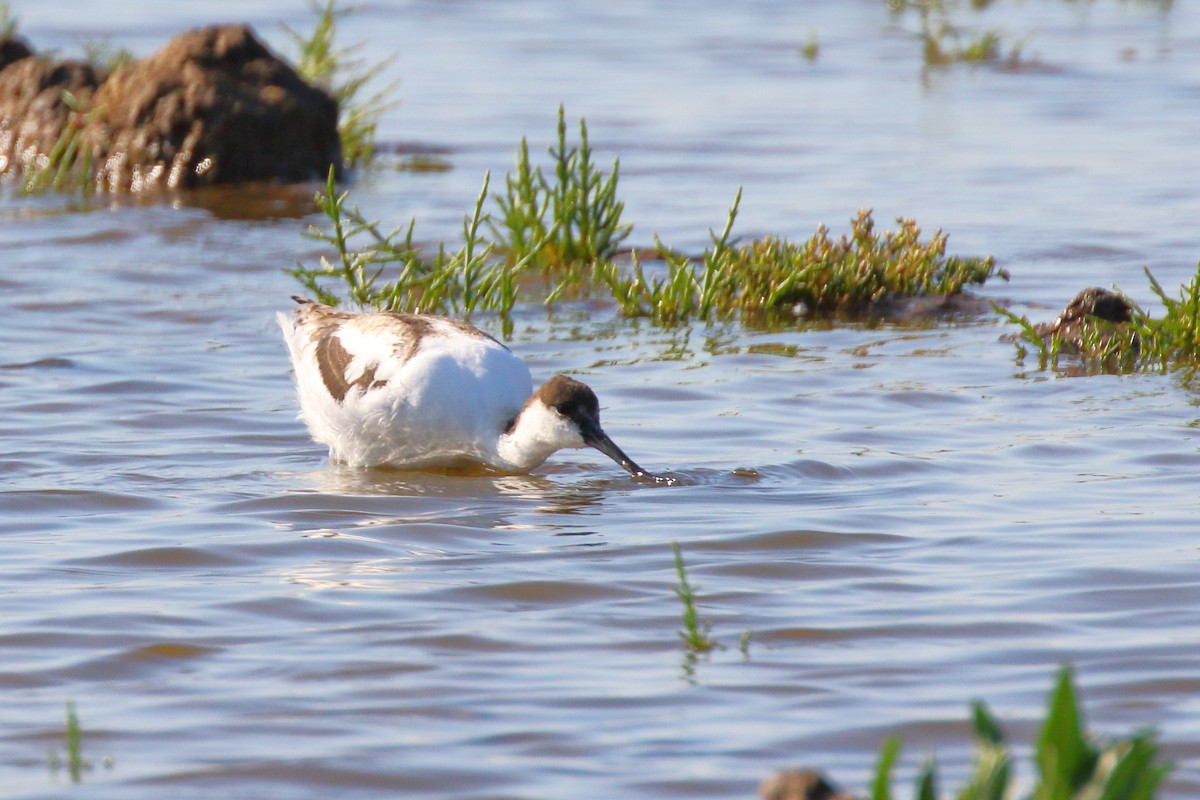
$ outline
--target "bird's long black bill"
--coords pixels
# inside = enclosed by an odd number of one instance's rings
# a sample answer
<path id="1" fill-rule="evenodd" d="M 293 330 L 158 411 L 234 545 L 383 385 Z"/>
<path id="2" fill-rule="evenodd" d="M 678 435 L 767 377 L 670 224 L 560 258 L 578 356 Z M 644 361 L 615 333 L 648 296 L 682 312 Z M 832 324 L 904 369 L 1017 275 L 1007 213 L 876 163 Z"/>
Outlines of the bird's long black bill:
<path id="1" fill-rule="evenodd" d="M 617 463 L 634 477 L 650 479 L 659 482 L 671 480 L 647 472 L 634 462 L 600 429 L 584 432 L 584 442 L 589 446 L 605 454 Z"/>

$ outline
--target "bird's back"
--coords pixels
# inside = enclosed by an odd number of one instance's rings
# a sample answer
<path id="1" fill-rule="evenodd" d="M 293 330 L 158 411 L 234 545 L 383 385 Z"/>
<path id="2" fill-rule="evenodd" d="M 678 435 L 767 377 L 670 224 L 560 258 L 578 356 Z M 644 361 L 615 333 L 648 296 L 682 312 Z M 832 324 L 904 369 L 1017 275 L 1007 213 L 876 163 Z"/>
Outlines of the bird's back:
<path id="1" fill-rule="evenodd" d="M 293 361 L 302 416 L 315 440 L 329 446 L 332 458 L 357 466 L 388 464 L 417 467 L 455 464 L 464 460 L 491 463 L 499 437 L 533 390 L 528 368 L 503 345 L 471 326 L 444 317 L 389 313 L 352 314 L 305 300 L 291 317 L 279 313 L 279 321 Z"/>

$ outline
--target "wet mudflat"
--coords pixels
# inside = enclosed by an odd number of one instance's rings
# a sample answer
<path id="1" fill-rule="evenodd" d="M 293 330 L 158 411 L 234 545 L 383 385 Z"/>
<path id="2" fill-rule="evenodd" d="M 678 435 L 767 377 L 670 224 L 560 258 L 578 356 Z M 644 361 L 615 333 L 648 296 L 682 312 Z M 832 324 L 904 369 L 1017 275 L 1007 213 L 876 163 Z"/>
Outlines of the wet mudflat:
<path id="1" fill-rule="evenodd" d="M 302 230 L 317 219 L 295 192 L 244 191 L 148 202 L 11 197 L 0 202 L 0 427 L 1 793 L 14 798 L 66 795 L 70 776 L 50 768 L 47 750 L 61 750 L 65 701 L 79 709 L 89 797 L 751 797 L 759 778 L 785 765 L 812 764 L 859 791 L 887 732 L 905 736 L 904 776 L 934 750 L 950 785 L 967 770 L 967 702 L 984 697 L 1018 744 L 1032 739 L 1057 665 L 1074 663 L 1091 728 L 1112 735 L 1153 724 L 1176 768 L 1163 796 L 1182 799 L 1200 792 L 1196 549 L 1197 391 L 1184 374 L 1067 378 L 1015 363 L 1003 323 L 983 306 L 945 319 L 750 330 L 734 325 L 666 329 L 622 319 L 602 301 L 519 309 L 510 345 L 541 379 L 561 370 L 585 379 L 601 396 L 606 430 L 644 467 L 680 476 L 680 486 L 641 486 L 597 453 L 561 453 L 535 475 L 463 477 L 331 467 L 297 421 L 286 354 L 272 316 L 298 287 L 282 270 L 315 254 Z M 1183 4 L 1038 2 L 994 8 L 983 21 L 1024 44 L 1024 67 L 924 70 L 911 23 L 867 2 L 575 7 L 554 3 L 375 3 L 343 23 L 368 60 L 396 52 L 403 104 L 383 120 L 380 139 L 402 150 L 444 150 L 451 172 L 376 171 L 353 187 L 355 203 L 398 225 L 416 215 L 419 238 L 453 240 L 487 170 L 503 175 L 523 134 L 537 153 L 552 137 L 557 103 L 585 118 L 601 163 L 619 156 L 632 243 L 700 249 L 744 185 L 736 234 L 806 237 L 822 222 L 839 233 L 860 206 L 949 231 L 951 252 L 994 255 L 1013 278 L 974 292 L 1048 319 L 1082 286 L 1115 284 L 1150 305 L 1143 265 L 1171 289 L 1196 270 L 1200 169 L 1194 157 L 1200 16 Z M 278 23 L 307 24 L 303 3 L 159 10 L 132 3 L 101 13 L 85 5 L 14 9 L 39 44 L 66 49 L 99 34 L 144 53 L 191 24 L 248 20 L 283 51 Z M 684 653 L 670 543 L 680 543 L 719 651 L 697 660 Z M 799 52 L 812 31 L 822 46 L 815 62 Z"/>

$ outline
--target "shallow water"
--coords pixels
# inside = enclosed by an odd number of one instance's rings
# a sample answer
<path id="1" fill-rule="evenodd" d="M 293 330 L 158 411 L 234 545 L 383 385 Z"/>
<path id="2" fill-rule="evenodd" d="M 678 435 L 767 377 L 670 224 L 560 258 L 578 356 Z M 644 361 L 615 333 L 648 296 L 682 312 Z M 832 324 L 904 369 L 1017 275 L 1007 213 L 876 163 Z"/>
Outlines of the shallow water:
<path id="1" fill-rule="evenodd" d="M 677 486 L 639 485 L 596 452 L 559 454 L 533 477 L 460 477 L 331 467 L 297 421 L 288 364 L 272 315 L 298 287 L 280 270 L 314 257 L 305 190 L 221 192 L 150 203 L 5 198 L 0 204 L 0 343 L 0 589 L 1 795 L 34 798 L 68 793 L 68 774 L 48 767 L 47 750 L 63 750 L 64 701 L 74 700 L 82 723 L 88 797 L 752 797 L 757 780 L 783 766 L 813 765 L 858 792 L 887 733 L 905 736 L 904 777 L 935 750 L 950 790 L 966 771 L 968 701 L 984 697 L 1026 754 L 1057 664 L 1074 663 L 1091 728 L 1106 736 L 1153 724 L 1176 767 L 1164 798 L 1200 794 L 1200 640 L 1197 635 L 1197 390 L 1180 375 L 1061 377 L 1015 363 L 1000 320 L 986 310 L 919 325 L 848 324 L 763 333 L 731 326 L 669 330 L 621 320 L 604 304 L 521 309 L 511 344 L 539 377 L 569 371 L 597 388 L 609 434 L 641 465 L 681 478 Z M 737 233 L 806 237 L 823 221 L 839 234 L 860 206 L 949 231 L 952 252 L 993 255 L 1013 276 L 975 293 L 1047 319 L 1083 286 L 1115 284 L 1151 304 L 1143 264 L 1168 288 L 1191 277 L 1197 257 L 1200 18 L 1187 4 L 1025 2 L 992 10 L 984 22 L 1025 43 L 1026 69 L 956 68 L 923 75 L 918 45 L 881 2 L 640 4 L 376 2 L 344 23 L 368 60 L 395 51 L 403 105 L 383 120 L 382 138 L 404 150 L 444 148 L 454 170 L 426 175 L 384 170 L 354 187 L 354 202 L 396 225 L 416 214 L 423 239 L 453 238 L 488 169 L 501 177 L 522 134 L 538 153 L 552 135 L 556 105 L 585 117 L 600 159 L 618 157 L 633 243 L 701 248 L 743 184 Z M 284 50 L 278 23 L 307 24 L 303 3 L 174 7 L 61 3 L 15 9 L 34 44 L 67 50 L 94 35 L 147 52 L 187 25 L 246 17 Z M 720 651 L 689 660 L 681 647 L 670 542 L 679 541 Z M 822 48 L 815 64 L 798 52 L 813 30 Z"/>

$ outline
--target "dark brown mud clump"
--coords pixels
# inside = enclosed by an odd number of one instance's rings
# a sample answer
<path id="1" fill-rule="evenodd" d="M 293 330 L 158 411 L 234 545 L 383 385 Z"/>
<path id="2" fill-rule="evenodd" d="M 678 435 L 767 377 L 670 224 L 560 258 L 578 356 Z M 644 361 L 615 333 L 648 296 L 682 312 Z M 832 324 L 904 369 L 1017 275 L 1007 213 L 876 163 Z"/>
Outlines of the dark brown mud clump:
<path id="1" fill-rule="evenodd" d="M 200 28 L 177 36 L 151 57 L 127 63 L 106 76 L 90 65 L 25 55 L 0 69 L 0 155 L 5 157 L 2 170 L 28 170 L 50 153 L 71 121 L 79 127 L 81 149 L 95 166 L 95 189 L 117 192 L 165 188 L 174 189 L 262 180 L 294 182 L 323 178 L 342 161 L 335 101 L 324 91 L 305 82 L 295 70 L 268 50 L 245 25 Z M 63 90 L 74 96 L 76 113 L 68 105 Z"/>
<path id="2" fill-rule="evenodd" d="M 49 58 L 35 56 L 25 47 L 26 55 L 12 60 L 0 72 L 0 173 L 14 169 L 24 172 L 39 166 L 39 160 L 47 158 L 71 120 L 73 113 L 63 94 L 68 92 L 82 104 L 88 104 L 100 82 L 95 69 L 90 65 L 75 61 L 55 61 Z M 0 49 L 14 56 L 22 52 L 19 40 L 7 39 Z"/>

